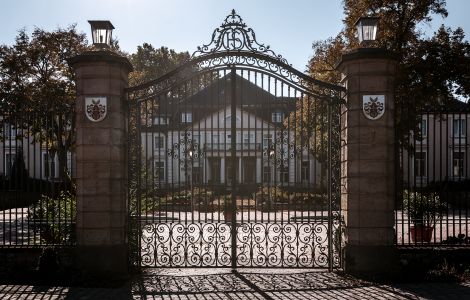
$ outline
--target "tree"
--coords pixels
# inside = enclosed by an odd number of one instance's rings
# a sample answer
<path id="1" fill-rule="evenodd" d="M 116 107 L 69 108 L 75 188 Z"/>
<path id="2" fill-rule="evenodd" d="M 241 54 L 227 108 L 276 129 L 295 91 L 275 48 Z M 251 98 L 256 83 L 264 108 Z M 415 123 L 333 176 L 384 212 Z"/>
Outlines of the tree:
<path id="1" fill-rule="evenodd" d="M 130 85 L 133 86 L 158 78 L 163 75 L 174 69 L 178 66 L 189 60 L 190 56 L 188 52 L 177 52 L 174 50 L 163 46 L 159 48 L 154 48 L 151 44 L 143 43 L 142 45 L 137 47 L 137 51 L 129 56 L 129 58 L 134 67 L 134 71 L 130 75 Z"/>
<path id="2" fill-rule="evenodd" d="M 87 49 L 87 42 L 84 33 L 77 33 L 75 26 L 71 26 L 65 29 L 60 28 L 51 32 L 36 28 L 29 37 L 24 29 L 19 31 L 15 44 L 11 46 L 2 45 L 0 49 L 0 113 L 3 117 L 2 122 L 7 122 L 21 128 L 24 136 L 29 133 L 33 138 L 31 143 L 39 143 L 52 154 L 56 153 L 58 157 L 59 169 L 59 177 L 64 181 L 67 177 L 67 152 L 74 144 L 75 139 L 74 132 L 75 119 L 74 110 L 76 95 L 74 76 L 72 70 L 68 65 L 67 60 Z"/>
<path id="3" fill-rule="evenodd" d="M 468 98 L 470 94 L 470 45 L 465 39 L 464 31 L 460 28 L 453 30 L 442 25 L 432 37 L 426 37 L 420 29 L 421 25 L 431 21 L 436 14 L 446 18 L 448 13 L 445 8 L 446 0 L 343 0 L 345 18 L 344 23 L 345 27 L 336 38 L 331 38 L 325 41 L 318 41 L 313 44 L 314 55 L 309 62 L 309 73 L 318 78 L 329 82 L 339 84 L 339 73 L 334 70 L 334 63 L 340 60 L 341 54 L 358 46 L 358 42 L 355 36 L 355 23 L 360 16 L 374 15 L 380 17 L 378 40 L 376 46 L 392 51 L 397 57 L 399 65 L 396 83 L 396 107 L 398 136 L 402 144 L 407 140 L 412 131 L 419 135 L 418 124 L 420 111 L 430 106 L 436 106 L 440 101 L 443 105 L 460 97 Z"/>

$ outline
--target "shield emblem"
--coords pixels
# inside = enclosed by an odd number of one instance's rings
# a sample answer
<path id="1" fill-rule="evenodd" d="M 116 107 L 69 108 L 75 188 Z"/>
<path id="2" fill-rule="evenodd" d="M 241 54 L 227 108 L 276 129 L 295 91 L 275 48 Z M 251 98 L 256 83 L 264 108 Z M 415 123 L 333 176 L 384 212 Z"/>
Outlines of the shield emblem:
<path id="1" fill-rule="evenodd" d="M 363 98 L 363 110 L 364 114 L 368 119 L 373 120 L 377 120 L 381 118 L 384 114 L 385 110 L 385 96 L 383 95 L 364 95 Z"/>
<path id="2" fill-rule="evenodd" d="M 103 120 L 106 116 L 107 112 L 107 101 L 106 97 L 86 97 L 85 100 L 85 110 L 87 118 L 91 121 L 95 122 L 99 122 Z"/>

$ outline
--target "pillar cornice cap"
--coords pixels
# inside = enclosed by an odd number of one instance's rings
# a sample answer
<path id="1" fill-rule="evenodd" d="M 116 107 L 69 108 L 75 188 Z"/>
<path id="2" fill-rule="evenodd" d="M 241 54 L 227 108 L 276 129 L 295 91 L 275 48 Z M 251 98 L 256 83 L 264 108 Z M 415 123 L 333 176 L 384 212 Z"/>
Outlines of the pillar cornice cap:
<path id="1" fill-rule="evenodd" d="M 355 60 L 368 59 L 384 59 L 394 61 L 398 61 L 398 57 L 395 53 L 384 48 L 358 48 L 353 50 L 352 50 L 342 54 L 340 61 L 336 64 L 335 69 L 340 70 L 344 63 L 350 62 Z"/>
<path id="2" fill-rule="evenodd" d="M 82 63 L 99 62 L 105 62 L 121 64 L 127 68 L 128 72 L 132 72 L 134 69 L 130 61 L 125 57 L 111 51 L 103 50 L 98 51 L 87 51 L 80 54 L 76 56 L 72 57 L 67 60 L 70 66 L 74 67 L 78 64 Z"/>

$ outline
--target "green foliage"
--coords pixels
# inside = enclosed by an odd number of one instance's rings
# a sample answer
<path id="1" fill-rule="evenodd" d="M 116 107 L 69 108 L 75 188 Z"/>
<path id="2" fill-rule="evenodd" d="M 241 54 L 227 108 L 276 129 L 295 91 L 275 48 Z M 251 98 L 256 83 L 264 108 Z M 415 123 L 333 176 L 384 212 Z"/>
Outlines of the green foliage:
<path id="1" fill-rule="evenodd" d="M 446 205 L 443 203 L 441 201 L 438 194 L 434 192 L 428 192 L 428 193 L 412 191 L 405 190 L 403 196 L 403 209 L 410 219 L 412 223 L 416 225 L 421 224 L 427 226 L 432 226 L 441 218 L 443 214 L 446 209 Z"/>
<path id="2" fill-rule="evenodd" d="M 154 48 L 151 44 L 145 43 L 137 47 L 137 51 L 129 56 L 129 59 L 134 66 L 134 70 L 130 75 L 130 85 L 133 86 L 155 79 L 171 71 L 183 63 L 189 60 L 190 56 L 188 52 L 177 52 L 174 50 L 163 46 L 159 48 Z"/>
<path id="3" fill-rule="evenodd" d="M 75 136 L 75 115 L 74 111 L 76 95 L 76 91 L 73 71 L 66 60 L 87 49 L 85 34 L 77 32 L 74 25 L 64 29 L 60 28 L 50 32 L 37 28 L 32 33 L 30 37 L 24 29 L 19 31 L 14 46 L 0 45 L 0 100 L 0 114 L 3 118 L 0 123 L 7 122 L 31 132 L 34 141 L 39 142 L 52 153 L 57 153 L 59 161 L 59 177 L 66 180 L 67 172 L 67 151 L 74 144 Z"/>
<path id="4" fill-rule="evenodd" d="M 302 209 L 309 209 L 324 210 L 328 208 L 328 196 L 327 194 L 308 192 L 295 192 L 289 195 L 291 205 L 293 209 L 299 208 Z"/>
<path id="5" fill-rule="evenodd" d="M 259 189 L 255 194 L 256 203 L 257 209 L 264 211 L 272 211 L 277 210 L 277 204 L 282 203 L 289 203 L 289 194 L 277 186 L 271 187 L 264 186 Z"/>
<path id="6" fill-rule="evenodd" d="M 343 0 L 343 5 L 345 16 L 343 29 L 336 37 L 314 42 L 313 47 L 314 54 L 309 63 L 308 68 L 309 73 L 318 79 L 337 84 L 340 82 L 340 75 L 333 66 L 341 59 L 342 54 L 358 47 L 355 24 L 360 16 L 380 16 L 378 40 L 374 46 L 384 48 L 391 51 L 396 55 L 398 63 L 398 69 L 395 94 L 398 135 L 401 143 L 405 145 L 412 131 L 419 137 L 418 123 L 420 113 L 425 109 L 454 101 L 456 96 L 466 98 L 470 97 L 470 69 L 466 66 L 470 65 L 470 44 L 465 38 L 464 31 L 460 28 L 452 29 L 442 25 L 430 38 L 424 35 L 420 27 L 432 21 L 434 16 L 447 17 L 446 0 Z"/>
<path id="7" fill-rule="evenodd" d="M 48 197 L 43 195 L 39 202 L 33 205 L 29 208 L 28 217 L 31 223 L 36 225 L 35 229 L 40 235 L 43 242 L 47 244 L 73 244 L 76 240 L 75 230 L 76 214 L 76 196 L 74 190 L 61 191 L 57 198 Z"/>

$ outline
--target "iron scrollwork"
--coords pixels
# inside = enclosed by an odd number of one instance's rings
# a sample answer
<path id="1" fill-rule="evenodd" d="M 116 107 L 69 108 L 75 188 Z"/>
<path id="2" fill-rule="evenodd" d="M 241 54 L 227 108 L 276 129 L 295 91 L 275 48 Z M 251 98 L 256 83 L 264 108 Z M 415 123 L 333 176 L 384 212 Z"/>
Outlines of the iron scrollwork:
<path id="1" fill-rule="evenodd" d="M 200 146 L 199 142 L 195 141 L 191 136 L 191 132 L 185 132 L 181 134 L 182 136 L 179 141 L 173 144 L 172 147 L 167 150 L 167 154 L 169 157 L 178 161 L 180 165 L 182 170 L 186 170 L 190 167 L 192 162 L 196 161 L 204 156 L 204 153 Z"/>
<path id="2" fill-rule="evenodd" d="M 289 160 L 293 161 L 296 156 L 300 154 L 300 151 L 296 151 L 295 139 L 289 136 L 289 132 L 285 131 L 276 132 L 274 143 L 263 148 L 263 155 L 269 157 L 277 169 L 288 167 L 289 163 Z"/>
<path id="3" fill-rule="evenodd" d="M 211 43 L 198 47 L 198 50 L 193 53 L 193 57 L 200 55 L 214 53 L 222 51 L 242 51 L 265 54 L 285 64 L 288 64 L 286 59 L 272 51 L 269 45 L 260 44 L 256 39 L 255 31 L 251 28 L 248 28 L 241 17 L 233 9 L 230 15 L 226 17 L 220 28 L 216 28 L 213 33 Z"/>

